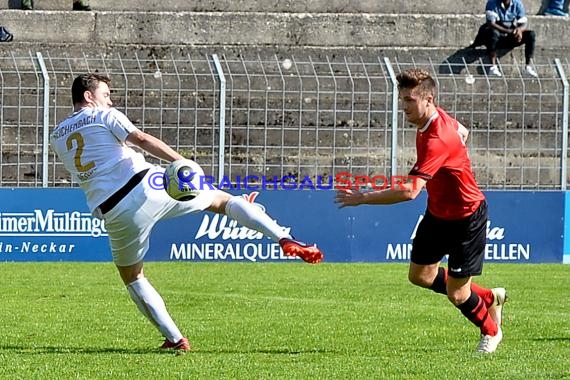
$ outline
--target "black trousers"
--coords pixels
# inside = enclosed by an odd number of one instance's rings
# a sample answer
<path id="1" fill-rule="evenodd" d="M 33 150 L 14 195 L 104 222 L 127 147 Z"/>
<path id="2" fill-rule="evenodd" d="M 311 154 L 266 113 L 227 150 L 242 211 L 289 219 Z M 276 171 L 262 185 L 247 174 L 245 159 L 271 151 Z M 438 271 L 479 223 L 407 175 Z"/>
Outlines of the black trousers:
<path id="1" fill-rule="evenodd" d="M 487 24 L 485 24 L 480 27 L 477 35 L 471 47 L 476 47 L 482 45 L 486 45 L 488 54 L 493 54 L 499 49 L 510 49 L 525 44 L 525 55 L 526 63 L 529 63 L 534 54 L 536 35 L 534 31 L 528 30 L 523 31 L 522 37 L 521 41 L 517 41 L 512 34 L 503 33 L 492 27 Z"/>

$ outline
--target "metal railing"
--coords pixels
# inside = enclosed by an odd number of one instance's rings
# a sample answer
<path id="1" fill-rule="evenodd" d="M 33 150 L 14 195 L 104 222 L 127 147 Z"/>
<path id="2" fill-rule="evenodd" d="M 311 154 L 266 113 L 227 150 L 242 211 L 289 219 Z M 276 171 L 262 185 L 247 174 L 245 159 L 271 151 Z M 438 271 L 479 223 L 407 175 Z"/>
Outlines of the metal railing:
<path id="1" fill-rule="evenodd" d="M 503 78 L 489 78 L 481 62 L 465 63 L 400 61 L 384 57 L 365 60 L 360 56 L 315 58 L 308 57 L 229 57 L 216 55 L 155 57 L 93 56 L 70 57 L 30 52 L 29 56 L 0 56 L 0 120 L 1 126 L 0 185 L 6 187 L 70 186 L 74 185 L 46 142 L 47 133 L 72 111 L 70 88 L 73 78 L 80 73 L 97 71 L 111 76 L 113 103 L 140 128 L 162 139 L 186 156 L 197 160 L 208 174 L 234 179 L 255 176 L 282 178 L 289 175 L 316 177 L 333 175 L 341 171 L 369 175 L 407 174 L 415 159 L 415 128 L 407 125 L 398 107 L 395 73 L 410 67 L 423 67 L 431 72 L 438 85 L 438 103 L 470 129 L 469 149 L 478 181 L 484 189 L 521 189 L 528 190 L 565 189 L 567 185 L 568 106 L 570 62 L 566 59 L 536 66 L 539 79 L 525 77 L 519 64 L 502 65 Z"/>

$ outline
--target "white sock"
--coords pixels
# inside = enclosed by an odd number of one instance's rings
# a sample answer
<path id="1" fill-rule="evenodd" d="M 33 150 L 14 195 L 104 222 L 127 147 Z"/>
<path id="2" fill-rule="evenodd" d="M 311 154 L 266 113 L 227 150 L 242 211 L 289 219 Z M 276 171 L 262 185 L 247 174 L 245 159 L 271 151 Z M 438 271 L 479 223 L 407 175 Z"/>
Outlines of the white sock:
<path id="1" fill-rule="evenodd" d="M 242 225 L 262 233 L 266 236 L 277 242 L 282 238 L 288 237 L 289 239 L 290 236 L 286 229 L 278 224 L 273 220 L 262 210 L 258 207 L 247 201 L 243 198 L 239 196 L 233 196 L 228 202 L 225 210 L 227 215 Z"/>
<path id="2" fill-rule="evenodd" d="M 178 342 L 183 336 L 169 314 L 162 298 L 146 278 L 142 277 L 126 286 L 131 298 L 143 315 L 152 323 L 153 323 L 166 339 L 173 343 Z"/>

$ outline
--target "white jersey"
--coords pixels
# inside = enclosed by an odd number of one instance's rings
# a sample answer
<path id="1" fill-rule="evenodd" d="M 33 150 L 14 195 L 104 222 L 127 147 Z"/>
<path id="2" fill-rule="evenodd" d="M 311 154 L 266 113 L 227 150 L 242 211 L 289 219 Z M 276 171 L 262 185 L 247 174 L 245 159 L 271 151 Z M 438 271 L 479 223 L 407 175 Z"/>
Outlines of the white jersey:
<path id="1" fill-rule="evenodd" d="M 153 166 L 145 160 L 143 155 L 137 152 L 126 144 L 126 139 L 129 134 L 137 129 L 123 113 L 113 108 L 106 109 L 100 108 L 82 108 L 60 123 L 50 135 L 50 142 L 54 150 L 66 168 L 85 193 L 88 206 L 92 211 L 115 192 L 128 182 L 131 177 L 137 173 Z"/>

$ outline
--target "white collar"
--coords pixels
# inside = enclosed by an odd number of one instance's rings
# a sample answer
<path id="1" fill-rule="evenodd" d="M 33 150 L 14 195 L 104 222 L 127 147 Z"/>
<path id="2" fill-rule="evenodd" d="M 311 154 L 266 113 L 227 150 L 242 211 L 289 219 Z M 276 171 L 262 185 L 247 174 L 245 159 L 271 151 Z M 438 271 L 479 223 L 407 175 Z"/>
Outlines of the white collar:
<path id="1" fill-rule="evenodd" d="M 425 132 L 428 128 L 431 122 L 436 119 L 439 115 L 437 111 L 437 109 L 430 117 L 426 122 L 423 127 L 419 129 L 420 134 L 421 133 Z"/>

